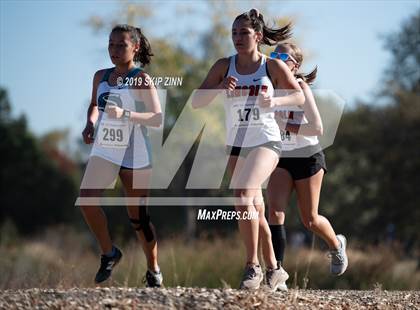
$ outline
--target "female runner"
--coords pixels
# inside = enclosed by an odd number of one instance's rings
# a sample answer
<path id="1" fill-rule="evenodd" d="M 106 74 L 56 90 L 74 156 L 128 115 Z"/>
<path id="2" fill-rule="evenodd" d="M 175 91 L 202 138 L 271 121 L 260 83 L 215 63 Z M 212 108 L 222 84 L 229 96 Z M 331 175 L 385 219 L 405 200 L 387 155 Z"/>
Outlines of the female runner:
<path id="1" fill-rule="evenodd" d="M 140 29 L 129 25 L 117 25 L 112 30 L 109 37 L 108 52 L 114 67 L 97 71 L 94 76 L 91 102 L 88 109 L 86 126 L 82 133 L 85 144 L 93 144 L 92 150 L 81 185 L 80 195 L 82 200 L 81 210 L 85 220 L 98 241 L 102 252 L 100 267 L 95 278 L 95 283 L 100 283 L 108 279 L 113 269 L 122 257 L 122 253 L 112 242 L 107 225 L 107 219 L 100 205 L 89 203 L 83 204 L 83 199 L 99 199 L 105 189 L 113 186 L 118 174 L 127 195 L 132 201 L 126 205 L 130 220 L 142 245 L 147 261 L 148 269 L 145 276 L 146 285 L 152 287 L 160 287 L 162 283 L 162 277 L 157 260 L 157 245 L 154 228 L 150 221 L 145 204 L 145 198 L 148 194 L 147 188 L 151 171 L 151 156 L 146 126 L 159 127 L 162 122 L 161 108 L 155 87 L 147 82 L 149 76 L 135 64 L 140 63 L 144 66 L 150 63 L 152 54 L 150 44 Z M 94 138 L 95 123 L 99 124 Z M 137 83 L 127 83 L 134 78 Z"/>
<path id="2" fill-rule="evenodd" d="M 245 271 L 240 285 L 241 289 L 258 289 L 264 277 L 257 256 L 259 240 L 261 240 L 263 256 L 266 264 L 266 284 L 275 291 L 278 285 L 288 278 L 287 274 L 277 263 L 273 249 L 269 227 L 265 217 L 261 186 L 275 168 L 280 154 L 280 132 L 274 117 L 274 107 L 280 105 L 299 105 L 304 103 L 304 98 L 298 83 L 285 63 L 275 59 L 269 59 L 259 51 L 260 44 L 273 45 L 290 37 L 290 25 L 277 29 L 273 29 L 266 26 L 262 15 L 255 8 L 236 17 L 232 27 L 232 38 L 237 54 L 230 57 L 219 59 L 210 70 L 207 76 L 193 97 L 192 105 L 196 108 L 208 105 L 221 89 L 226 93 L 225 105 L 227 132 L 227 147 L 229 156 L 229 170 L 233 171 L 232 184 L 236 190 L 237 204 L 234 208 L 241 214 L 258 212 L 258 218 L 252 219 L 240 218 L 239 227 L 247 253 Z M 282 97 L 273 97 L 275 88 L 289 90 L 290 94 Z"/>

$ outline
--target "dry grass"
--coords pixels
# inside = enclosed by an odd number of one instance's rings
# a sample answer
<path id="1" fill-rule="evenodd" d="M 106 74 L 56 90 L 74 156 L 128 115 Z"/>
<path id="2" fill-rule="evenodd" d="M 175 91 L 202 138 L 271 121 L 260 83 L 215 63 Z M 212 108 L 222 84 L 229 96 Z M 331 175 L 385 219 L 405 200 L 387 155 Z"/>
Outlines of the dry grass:
<path id="1" fill-rule="evenodd" d="M 47 288 L 93 287 L 93 277 L 98 267 L 99 257 L 94 248 L 95 243 L 90 235 L 63 228 L 50 229 L 41 236 L 27 240 L 15 239 L 0 243 L 0 289 Z M 325 252 L 310 249 L 288 250 L 286 255 L 285 268 L 290 273 L 289 287 L 295 288 L 328 289 L 338 288 L 349 289 L 420 289 L 420 273 L 416 261 L 402 259 L 389 249 L 380 247 L 364 250 L 350 250 L 348 254 L 350 263 L 348 270 L 342 277 L 333 277 L 328 274 L 329 262 Z M 159 243 L 159 261 L 167 287 L 183 286 L 185 287 L 232 288 L 238 287 L 244 264 L 244 251 L 241 240 L 237 235 L 229 239 L 200 240 L 187 242 L 181 238 L 168 239 Z M 123 260 L 114 272 L 111 284 L 126 287 L 136 287 L 143 286 L 142 281 L 146 266 L 145 260 L 139 244 L 132 240 L 126 243 L 117 242 L 124 252 Z"/>

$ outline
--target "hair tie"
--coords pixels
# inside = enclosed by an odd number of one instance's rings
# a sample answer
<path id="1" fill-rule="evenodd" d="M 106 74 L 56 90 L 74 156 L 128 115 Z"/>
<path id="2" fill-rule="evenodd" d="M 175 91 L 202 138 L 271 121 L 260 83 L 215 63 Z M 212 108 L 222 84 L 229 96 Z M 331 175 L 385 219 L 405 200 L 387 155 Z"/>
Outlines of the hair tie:
<path id="1" fill-rule="evenodd" d="M 252 13 L 256 15 L 257 18 L 259 18 L 260 14 L 259 10 L 255 8 L 254 8 L 250 10 L 250 14 L 252 14 Z"/>

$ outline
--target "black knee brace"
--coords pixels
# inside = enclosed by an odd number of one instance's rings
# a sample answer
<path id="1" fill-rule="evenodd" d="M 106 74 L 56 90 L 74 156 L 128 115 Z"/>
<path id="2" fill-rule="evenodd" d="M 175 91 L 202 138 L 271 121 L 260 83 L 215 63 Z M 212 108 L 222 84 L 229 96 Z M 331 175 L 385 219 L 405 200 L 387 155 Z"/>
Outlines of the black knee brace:
<path id="1" fill-rule="evenodd" d="M 130 222 L 131 222 L 135 230 L 138 231 L 142 230 L 144 235 L 147 242 L 151 242 L 154 238 L 154 234 L 150 226 L 150 217 L 148 213 L 147 212 L 147 207 L 145 206 L 139 206 L 139 219 L 134 219 L 130 218 Z"/>

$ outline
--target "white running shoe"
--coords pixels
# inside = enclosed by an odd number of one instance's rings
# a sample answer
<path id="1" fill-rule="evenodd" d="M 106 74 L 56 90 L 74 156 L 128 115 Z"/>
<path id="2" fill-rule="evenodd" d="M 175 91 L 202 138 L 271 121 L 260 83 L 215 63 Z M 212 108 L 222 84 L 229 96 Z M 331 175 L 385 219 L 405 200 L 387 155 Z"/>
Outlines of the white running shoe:
<path id="1" fill-rule="evenodd" d="M 259 289 L 260 285 L 260 284 L 263 280 L 263 275 L 262 271 L 261 266 L 253 264 L 250 264 L 246 266 L 244 274 L 240 285 L 240 289 L 244 289 L 253 290 Z"/>
<path id="2" fill-rule="evenodd" d="M 288 273 L 281 267 L 283 266 L 279 266 L 279 268 L 275 269 L 267 269 L 266 274 L 266 283 L 270 289 L 274 292 L 277 290 L 286 291 L 287 291 L 287 286 L 285 282 L 289 277 Z"/>
<path id="3" fill-rule="evenodd" d="M 344 235 L 338 235 L 336 236 L 340 243 L 340 248 L 336 250 L 330 250 L 330 252 L 329 256 L 331 259 L 330 271 L 332 275 L 338 276 L 343 274 L 346 270 L 348 266 L 348 258 L 346 252 L 346 247 L 347 243 L 346 239 Z"/>

